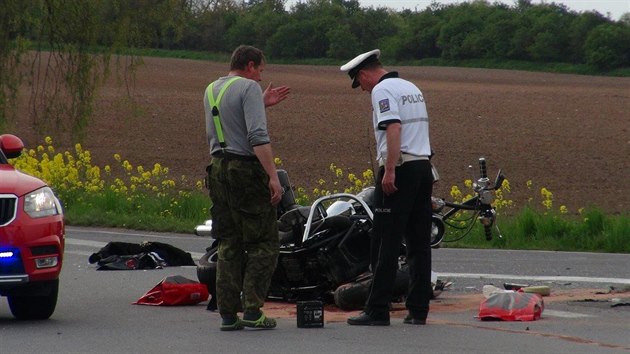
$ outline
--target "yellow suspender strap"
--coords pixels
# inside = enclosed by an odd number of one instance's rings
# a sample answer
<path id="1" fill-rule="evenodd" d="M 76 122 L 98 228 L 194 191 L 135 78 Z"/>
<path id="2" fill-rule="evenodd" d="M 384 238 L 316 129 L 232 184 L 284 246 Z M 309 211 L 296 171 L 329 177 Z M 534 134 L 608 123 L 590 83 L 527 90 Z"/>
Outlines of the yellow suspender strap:
<path id="1" fill-rule="evenodd" d="M 227 89 L 232 83 L 240 78 L 239 76 L 235 76 L 227 81 L 220 90 L 217 98 L 215 102 L 213 91 L 213 86 L 214 82 L 209 85 L 207 90 L 208 94 L 209 103 L 212 111 L 213 120 L 217 134 L 218 141 L 222 149 L 225 149 L 226 145 L 220 120 L 218 107 L 224 94 Z"/>

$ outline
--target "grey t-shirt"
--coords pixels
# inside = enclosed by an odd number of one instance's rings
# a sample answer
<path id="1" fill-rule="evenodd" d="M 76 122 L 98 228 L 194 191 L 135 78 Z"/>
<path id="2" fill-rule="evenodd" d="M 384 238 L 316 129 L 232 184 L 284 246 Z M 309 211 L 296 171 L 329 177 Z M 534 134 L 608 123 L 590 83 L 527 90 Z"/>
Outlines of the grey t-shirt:
<path id="1" fill-rule="evenodd" d="M 228 87 L 219 103 L 220 120 L 226 145 L 226 152 L 242 155 L 254 155 L 254 146 L 270 143 L 267 127 L 263 95 L 260 85 L 255 81 L 241 77 Z M 204 96 L 206 130 L 211 154 L 221 151 L 213 119 L 207 89 Z M 219 92 L 223 86 L 232 76 L 227 76 L 217 79 L 214 83 L 213 92 L 215 103 L 218 98 Z"/>

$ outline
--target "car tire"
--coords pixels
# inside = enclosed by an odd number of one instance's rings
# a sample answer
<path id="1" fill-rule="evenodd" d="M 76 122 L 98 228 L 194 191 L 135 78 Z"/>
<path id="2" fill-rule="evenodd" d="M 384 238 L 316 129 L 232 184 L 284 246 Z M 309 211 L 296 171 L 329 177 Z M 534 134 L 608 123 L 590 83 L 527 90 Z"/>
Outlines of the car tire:
<path id="1" fill-rule="evenodd" d="M 218 247 L 211 247 L 207 251 L 200 259 L 197 266 L 197 276 L 200 283 L 205 284 L 211 297 L 207 307 L 208 310 L 213 311 L 217 309 L 216 294 L 216 282 Z"/>
<path id="2" fill-rule="evenodd" d="M 25 294 L 13 295 L 8 296 L 8 301 L 11 312 L 16 319 L 21 320 L 42 320 L 50 318 L 54 311 L 55 310 L 58 297 L 59 281 L 57 278 L 56 280 L 40 284 L 41 288 L 46 295 L 29 295 Z"/>

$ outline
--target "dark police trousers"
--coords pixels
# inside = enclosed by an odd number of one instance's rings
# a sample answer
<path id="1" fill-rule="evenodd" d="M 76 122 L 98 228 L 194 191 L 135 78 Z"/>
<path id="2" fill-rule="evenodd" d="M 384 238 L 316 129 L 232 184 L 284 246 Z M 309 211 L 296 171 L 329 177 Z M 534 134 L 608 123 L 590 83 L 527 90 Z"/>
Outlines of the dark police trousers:
<path id="1" fill-rule="evenodd" d="M 277 262 L 279 251 L 279 242 L 275 207 L 270 204 L 269 178 L 258 160 L 244 160 L 214 157 L 208 169 L 208 183 L 212 204 L 211 211 L 213 223 L 212 237 L 219 239 L 217 270 L 217 305 L 221 315 L 234 315 L 242 308 L 246 311 L 256 312 L 263 306 Z M 243 294 L 241 307 L 241 290 Z"/>
<path id="2" fill-rule="evenodd" d="M 383 193 L 381 183 L 385 167 L 380 168 L 377 176 L 374 200 L 375 212 L 371 247 L 373 278 L 368 299 L 365 306 L 365 312 L 375 318 L 389 317 L 389 308 L 395 281 L 401 245 L 404 236 L 407 247 L 407 261 L 409 265 L 410 280 L 406 303 L 406 307 L 414 318 L 426 319 L 429 309 L 429 301 L 432 296 L 431 275 L 431 255 L 430 240 L 432 211 L 431 206 L 431 199 L 433 179 L 430 162 L 425 160 L 407 162 L 396 168 L 395 184 L 399 191 L 388 196 Z"/>

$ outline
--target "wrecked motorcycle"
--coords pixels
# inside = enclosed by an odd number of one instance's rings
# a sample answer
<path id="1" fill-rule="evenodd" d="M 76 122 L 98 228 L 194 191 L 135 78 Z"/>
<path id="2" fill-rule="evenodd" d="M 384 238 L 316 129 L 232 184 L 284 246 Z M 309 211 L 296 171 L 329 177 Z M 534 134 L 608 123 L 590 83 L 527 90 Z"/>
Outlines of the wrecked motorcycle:
<path id="1" fill-rule="evenodd" d="M 285 170 L 277 171 L 284 190 L 283 197 L 278 207 L 278 218 L 280 245 L 278 264 L 272 278 L 267 298 L 292 301 L 320 299 L 344 309 L 355 309 L 364 301 L 371 281 L 370 264 L 370 233 L 373 221 L 373 203 L 374 187 L 368 187 L 356 195 L 340 193 L 322 197 L 309 206 L 298 206 Z M 495 224 L 496 210 L 492 205 L 494 191 L 501 187 L 504 177 L 500 169 L 494 183 L 490 183 L 486 171 L 486 162 L 484 158 L 479 158 L 479 177 L 473 185 L 474 196 L 461 203 L 450 202 L 440 198 L 432 197 L 433 211 L 432 222 L 431 247 L 436 248 L 443 242 L 453 242 L 468 235 L 477 220 L 483 225 L 487 240 L 492 239 L 492 228 Z M 206 284 L 211 295 L 216 293 L 216 269 L 218 241 L 214 241 L 200 260 L 197 269 L 199 282 Z M 403 241 L 400 248 L 399 263 L 393 300 L 399 299 L 406 294 L 409 276 L 406 261 L 406 247 Z M 195 234 L 202 236 L 211 236 L 211 219 L 195 228 Z M 445 237 L 447 226 L 462 231 L 451 237 Z M 214 295 L 208 305 L 208 309 L 217 309 Z M 443 283 L 438 281 L 433 283 L 435 295 Z M 464 217 L 465 212 L 473 214 Z"/>
<path id="2" fill-rule="evenodd" d="M 328 303 L 333 303 L 333 293 L 340 285 L 363 279 L 369 270 L 370 258 L 370 233 L 373 222 L 373 214 L 365 199 L 369 192 L 356 194 L 339 193 L 321 197 L 309 206 L 298 206 L 285 170 L 277 171 L 284 190 L 283 197 L 278 207 L 278 222 L 280 247 L 277 267 L 272 277 L 268 298 L 286 301 L 294 301 L 320 299 Z M 215 240 L 198 262 L 197 273 L 200 282 L 206 284 L 211 295 L 216 294 L 216 266 L 219 241 Z M 210 236 L 212 222 L 207 220 L 206 224 L 197 226 L 194 233 L 201 236 Z M 213 296 L 208 305 L 208 310 L 216 309 L 216 302 Z M 405 246 L 401 245 L 401 259 L 405 258 Z M 404 274 L 400 283 L 407 285 Z M 398 294 L 405 292 L 402 285 Z"/>
<path id="3" fill-rule="evenodd" d="M 472 185 L 474 195 L 461 203 L 451 202 L 441 198 L 432 197 L 432 206 L 433 207 L 431 245 L 434 248 L 438 248 L 442 242 L 454 242 L 460 240 L 468 235 L 471 231 L 477 220 L 483 225 L 486 240 L 490 241 L 493 237 L 492 231 L 493 225 L 501 239 L 502 236 L 496 222 L 496 210 L 493 205 L 495 193 L 502 185 L 505 178 L 500 168 L 493 183 L 487 176 L 487 164 L 484 157 L 478 159 L 479 165 L 479 176 Z M 446 237 L 446 226 L 450 227 L 449 237 Z"/>

